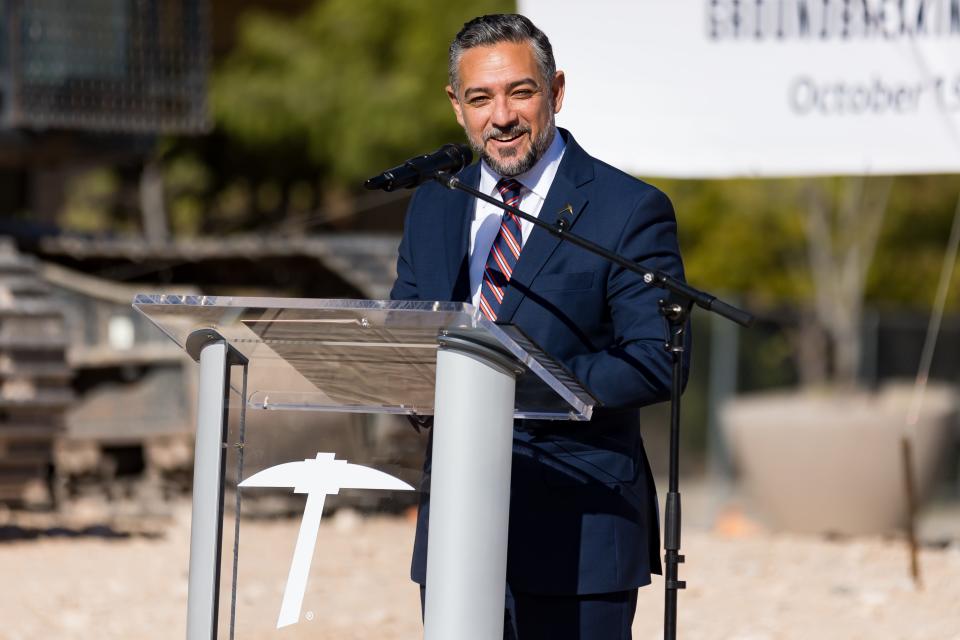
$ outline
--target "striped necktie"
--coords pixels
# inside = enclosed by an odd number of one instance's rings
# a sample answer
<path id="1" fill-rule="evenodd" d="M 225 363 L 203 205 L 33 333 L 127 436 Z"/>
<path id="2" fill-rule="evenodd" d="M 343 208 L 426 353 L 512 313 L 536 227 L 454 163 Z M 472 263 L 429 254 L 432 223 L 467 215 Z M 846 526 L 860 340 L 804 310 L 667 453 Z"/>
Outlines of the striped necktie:
<path id="1" fill-rule="evenodd" d="M 520 218 L 512 213 L 504 212 L 501 219 L 501 226 L 492 246 L 485 266 L 479 301 L 481 311 L 489 320 L 496 320 L 510 280 L 521 251 L 522 241 Z M 522 186 L 518 181 L 510 178 L 503 178 L 495 185 L 506 205 L 517 207 L 520 203 Z"/>

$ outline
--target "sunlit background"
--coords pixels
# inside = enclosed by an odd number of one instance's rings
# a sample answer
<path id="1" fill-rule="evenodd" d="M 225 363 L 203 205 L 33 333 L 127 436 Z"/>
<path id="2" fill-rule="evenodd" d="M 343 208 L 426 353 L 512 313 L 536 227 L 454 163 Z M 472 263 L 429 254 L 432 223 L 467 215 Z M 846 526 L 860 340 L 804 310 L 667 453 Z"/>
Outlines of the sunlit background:
<path id="1" fill-rule="evenodd" d="M 344 0 L 2 0 L 0 6 L 0 583 L 0 638 L 183 638 L 197 365 L 129 304 L 137 293 L 385 299 L 389 292 L 409 192 L 364 192 L 363 179 L 444 143 L 465 141 L 445 95 L 447 46 L 463 22 L 479 14 L 516 11 L 513 2 Z M 958 209 L 960 175 L 944 174 L 701 179 L 640 176 L 667 192 L 675 206 L 688 282 L 750 310 L 758 319 L 749 330 L 701 313 L 693 317 L 693 371 L 683 404 L 681 468 L 690 590 L 680 593 L 680 637 L 715 638 L 960 638 L 960 443 L 956 412 L 960 373 L 960 275 L 948 242 Z M 412 535 L 411 500 L 366 500 L 348 494 L 330 502 L 311 579 L 316 606 L 286 637 L 410 638 L 420 633 L 418 592 L 406 579 Z M 399 417 L 250 413 L 247 427 L 266 440 L 277 459 L 302 459 L 326 449 L 353 460 L 384 460 L 409 471 L 419 466 L 424 438 Z M 271 637 L 303 501 L 274 494 L 250 501 L 250 581 L 238 586 L 237 638 Z M 655 476 L 667 475 L 667 406 L 645 408 L 642 430 Z M 659 635 L 662 581 L 642 592 L 636 637 Z M 644 64 L 670 67 L 668 56 Z M 220 597 L 230 600 L 229 574 Z"/>

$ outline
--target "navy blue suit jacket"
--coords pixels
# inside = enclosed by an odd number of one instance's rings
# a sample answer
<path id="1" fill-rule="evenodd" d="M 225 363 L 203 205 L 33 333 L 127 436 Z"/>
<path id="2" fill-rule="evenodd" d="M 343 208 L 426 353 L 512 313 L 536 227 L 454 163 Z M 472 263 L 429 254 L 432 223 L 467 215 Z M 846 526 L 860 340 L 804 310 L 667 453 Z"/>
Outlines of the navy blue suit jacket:
<path id="1" fill-rule="evenodd" d="M 618 591 L 649 584 L 651 571 L 659 573 L 659 531 L 655 488 L 639 430 L 637 407 L 669 398 L 671 361 L 664 348 L 665 326 L 656 302 L 665 292 L 646 286 L 640 277 L 569 243 L 564 243 L 535 227 L 524 245 L 498 316 L 498 322 L 515 324 L 548 353 L 564 364 L 600 402 L 590 422 L 515 421 L 508 548 L 508 582 L 515 591 L 546 594 L 585 594 Z M 682 277 L 673 207 L 663 192 L 589 156 L 565 130 L 566 151 L 539 216 L 553 223 L 564 208 L 573 232 L 645 265 Z M 475 201 L 466 194 L 430 182 L 418 188 L 408 209 L 392 299 L 469 301 L 468 236 Z M 425 583 L 430 461 L 428 450 L 411 577 L 421 584 Z M 460 179 L 475 187 L 479 182 L 478 163 L 461 171 Z"/>

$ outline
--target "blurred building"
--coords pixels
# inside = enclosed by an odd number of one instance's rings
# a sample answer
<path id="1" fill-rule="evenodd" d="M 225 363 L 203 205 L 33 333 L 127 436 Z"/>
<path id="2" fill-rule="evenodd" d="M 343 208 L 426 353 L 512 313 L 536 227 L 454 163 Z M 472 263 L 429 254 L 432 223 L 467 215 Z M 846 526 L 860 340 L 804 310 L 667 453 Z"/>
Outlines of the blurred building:
<path id="1" fill-rule="evenodd" d="M 202 0 L 6 0 L 0 4 L 0 214 L 13 215 L 30 211 L 30 220 L 5 219 L 3 226 L 21 237 L 52 230 L 54 218 L 63 206 L 67 177 L 94 163 L 126 164 L 132 174 L 139 174 L 144 228 L 156 237 L 164 236 L 160 172 L 147 161 L 159 133 L 200 133 L 208 128 L 206 97 L 210 42 L 207 3 Z"/>
<path id="2" fill-rule="evenodd" d="M 158 134 L 199 133 L 208 129 L 206 96 L 210 44 L 208 6 L 204 0 L 6 0 L 0 3 L 0 232 L 15 236 L 20 247 L 33 248 L 40 237 L 55 232 L 55 216 L 61 210 L 70 176 L 91 166 L 106 163 L 124 168 L 137 182 L 144 231 L 156 239 L 166 234 L 159 170 L 150 160 Z M 113 478 L 130 469 L 150 471 L 159 437 L 189 433 L 191 418 L 184 401 L 182 365 L 175 348 L 130 309 L 131 291 L 106 281 L 43 265 L 6 240 L 0 250 L 0 501 L 48 505 L 56 487 L 65 488 L 69 480 L 88 473 Z M 139 415 L 163 407 L 162 415 Z M 63 457 L 54 456 L 54 441 Z"/>

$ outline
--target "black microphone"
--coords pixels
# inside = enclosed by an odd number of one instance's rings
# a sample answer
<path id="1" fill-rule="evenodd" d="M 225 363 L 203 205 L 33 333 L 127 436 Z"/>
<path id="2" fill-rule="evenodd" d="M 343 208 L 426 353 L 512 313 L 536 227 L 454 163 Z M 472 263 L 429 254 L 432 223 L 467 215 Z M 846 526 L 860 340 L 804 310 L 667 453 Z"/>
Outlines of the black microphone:
<path id="1" fill-rule="evenodd" d="M 377 176 L 368 179 L 365 183 L 365 187 L 370 190 L 382 189 L 389 192 L 401 188 L 413 188 L 433 178 L 437 172 L 456 172 L 469 165 L 472 161 L 473 156 L 469 146 L 460 144 L 446 144 L 433 153 L 412 158 L 403 164 L 388 170 Z"/>

